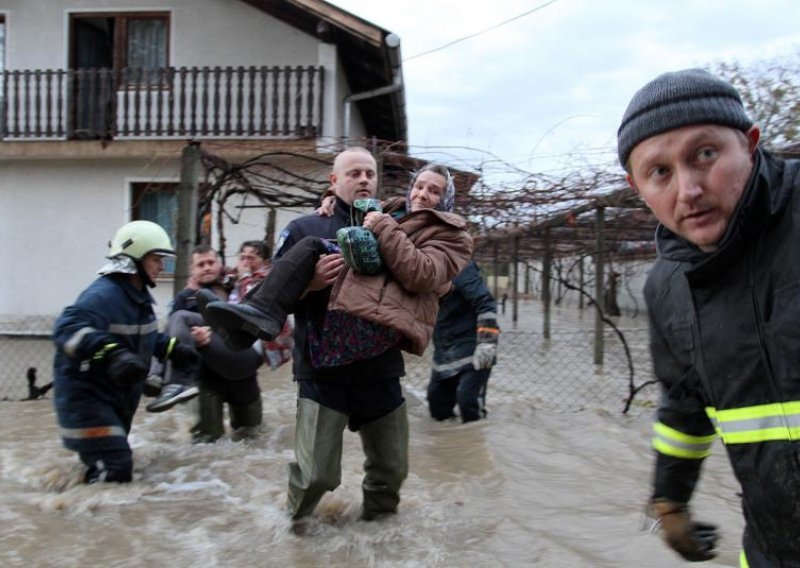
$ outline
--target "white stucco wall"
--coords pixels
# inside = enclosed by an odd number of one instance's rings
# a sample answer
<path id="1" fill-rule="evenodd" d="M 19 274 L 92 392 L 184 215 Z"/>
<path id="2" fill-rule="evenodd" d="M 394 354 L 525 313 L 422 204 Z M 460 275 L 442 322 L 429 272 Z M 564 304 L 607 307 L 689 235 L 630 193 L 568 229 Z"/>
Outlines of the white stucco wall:
<path id="1" fill-rule="evenodd" d="M 8 54 L 7 61 L 9 69 L 65 69 L 68 61 L 67 44 L 70 13 L 92 12 L 165 11 L 170 13 L 170 64 L 174 66 L 281 65 L 316 64 L 318 57 L 316 39 L 238 0 L 170 0 L 157 2 L 128 0 L 49 0 L 45 2 L 25 0 L 4 0 L 1 7 L 6 14 Z"/>
<path id="2" fill-rule="evenodd" d="M 117 228 L 130 219 L 128 177 L 139 180 L 148 175 L 148 166 L 145 162 L 96 161 L 74 160 L 70 161 L 30 161 L 2 162 L 3 182 L 0 188 L 0 243 L 0 263 L 15 269 L 0 271 L 0 322 L 7 322 L 22 317 L 51 317 L 72 301 L 95 276 L 107 251 L 107 243 Z M 177 174 L 175 168 L 163 163 L 156 168 L 162 178 Z"/>
<path id="3" fill-rule="evenodd" d="M 86 287 L 102 263 L 108 241 L 116 229 L 130 219 L 130 182 L 178 181 L 180 168 L 178 160 L 152 159 L 6 160 L 0 143 L 0 239 L 0 262 L 14 269 L 0 272 L 0 328 L 14 321 L 52 319 Z M 65 69 L 68 65 L 69 14 L 83 12 L 170 11 L 170 66 L 322 65 L 326 67 L 323 133 L 319 140 L 320 151 L 337 151 L 341 140 L 343 99 L 350 92 L 335 46 L 322 43 L 239 0 L 168 0 L 159 2 L 127 0 L 0 0 L 0 12 L 6 16 L 6 68 L 11 69 Z M 243 211 L 240 222 L 227 228 L 229 263 L 242 240 L 264 237 L 266 209 L 251 209 Z M 165 282 L 155 289 L 159 314 L 163 314 L 172 295 L 172 282 Z M 363 122 L 357 108 L 351 108 L 351 136 L 364 136 Z M 299 213 L 295 211 L 278 211 L 276 235 Z"/>
<path id="4" fill-rule="evenodd" d="M 20 160 L 1 162 L 3 181 L 0 187 L 0 249 L 0 264 L 14 269 L 0 271 L 0 330 L 41 330 L 95 278 L 97 269 L 103 264 L 109 239 L 121 225 L 131 220 L 130 184 L 137 182 L 179 182 L 180 166 L 178 159 L 116 159 L 112 160 Z M 238 248 L 242 241 L 265 238 L 268 212 L 265 208 L 238 209 L 236 205 L 252 205 L 258 202 L 250 198 L 231 200 L 227 210 L 238 217 L 238 223 L 225 222 L 226 264 L 235 266 Z M 173 279 L 165 278 L 152 292 L 157 301 L 156 313 L 164 317 L 173 294 Z M 277 213 L 275 236 L 294 218 L 311 210 L 283 209 Z M 212 247 L 220 246 L 215 225 L 212 229 Z M 317 167 L 304 175 L 323 175 Z"/>

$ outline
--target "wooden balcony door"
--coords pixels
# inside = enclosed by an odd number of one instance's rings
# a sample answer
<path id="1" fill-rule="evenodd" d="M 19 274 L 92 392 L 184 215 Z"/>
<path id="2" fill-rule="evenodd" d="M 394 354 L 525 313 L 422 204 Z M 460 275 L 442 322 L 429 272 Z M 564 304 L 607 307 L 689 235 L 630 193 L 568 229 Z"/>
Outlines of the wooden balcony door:
<path id="1" fill-rule="evenodd" d="M 115 133 L 117 93 L 119 89 L 147 89 L 152 87 L 151 70 L 162 69 L 168 65 L 168 47 L 169 13 L 102 13 L 98 14 L 72 14 L 70 21 L 70 68 L 74 71 L 73 78 L 69 91 L 72 127 L 69 137 L 83 139 L 111 139 Z M 122 80 L 124 70 L 135 72 L 124 74 L 126 81 Z"/>
<path id="2" fill-rule="evenodd" d="M 111 138 L 114 116 L 113 112 L 115 92 L 109 83 L 110 73 L 99 74 L 98 70 L 112 70 L 114 66 L 114 48 L 115 22 L 114 17 L 90 16 L 73 16 L 71 28 L 71 44 L 70 66 L 75 72 L 69 95 L 73 99 L 69 107 L 72 113 L 72 128 L 71 137 L 81 139 L 90 139 Z"/>

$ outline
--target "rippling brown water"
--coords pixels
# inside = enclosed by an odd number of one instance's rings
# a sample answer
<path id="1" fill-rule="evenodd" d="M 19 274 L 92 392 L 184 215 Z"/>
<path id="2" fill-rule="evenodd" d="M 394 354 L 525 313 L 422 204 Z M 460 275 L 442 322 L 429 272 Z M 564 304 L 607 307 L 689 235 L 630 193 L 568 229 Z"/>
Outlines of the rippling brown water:
<path id="1" fill-rule="evenodd" d="M 363 457 L 357 435 L 347 432 L 342 486 L 321 502 L 312 536 L 293 536 L 284 512 L 287 463 L 292 459 L 294 390 L 286 371 L 262 375 L 266 428 L 261 437 L 245 444 L 224 439 L 214 445 L 191 446 L 187 430 L 193 421 L 191 403 L 162 414 L 149 414 L 140 408 L 131 438 L 135 454 L 135 480 L 131 485 L 83 486 L 77 483 L 81 471 L 75 456 L 60 448 L 51 401 L 0 402 L 0 492 L 3 496 L 0 566 L 188 566 L 461 566 L 666 567 L 682 565 L 653 535 L 641 530 L 650 473 L 649 422 L 646 417 L 628 418 L 597 411 L 556 414 L 512 404 L 492 407 L 491 419 L 469 425 L 435 423 L 428 418 L 424 402 L 409 393 L 411 433 L 411 473 L 403 489 L 401 511 L 396 517 L 370 524 L 357 520 Z M 719 560 L 706 566 L 736 566 L 741 525 L 735 483 L 720 447 L 709 460 L 694 506 L 702 517 L 722 524 L 723 540 Z"/>

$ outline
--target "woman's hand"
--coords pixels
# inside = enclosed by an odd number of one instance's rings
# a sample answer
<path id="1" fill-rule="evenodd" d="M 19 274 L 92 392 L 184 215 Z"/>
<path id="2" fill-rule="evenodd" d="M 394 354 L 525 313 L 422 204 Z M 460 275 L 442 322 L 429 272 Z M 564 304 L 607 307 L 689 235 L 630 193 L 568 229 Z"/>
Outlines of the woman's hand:
<path id="1" fill-rule="evenodd" d="M 334 195 L 329 195 L 323 199 L 320 207 L 315 210 L 315 212 L 318 216 L 329 217 L 333 215 L 335 208 L 336 199 Z"/>
<path id="2" fill-rule="evenodd" d="M 380 222 L 381 219 L 385 217 L 391 217 L 387 214 L 373 211 L 366 214 L 363 221 L 362 226 L 367 229 L 372 230 L 375 225 Z"/>

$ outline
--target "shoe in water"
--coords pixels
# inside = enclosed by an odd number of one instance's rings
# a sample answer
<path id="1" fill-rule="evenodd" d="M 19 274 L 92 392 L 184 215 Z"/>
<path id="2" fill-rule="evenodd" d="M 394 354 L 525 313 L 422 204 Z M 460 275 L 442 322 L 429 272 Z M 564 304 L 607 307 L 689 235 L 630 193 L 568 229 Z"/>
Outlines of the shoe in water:
<path id="1" fill-rule="evenodd" d="M 177 384 L 167 384 L 162 389 L 161 395 L 145 407 L 148 412 L 162 412 L 171 408 L 177 404 L 185 402 L 194 398 L 199 394 L 198 386 L 193 386 Z"/>

